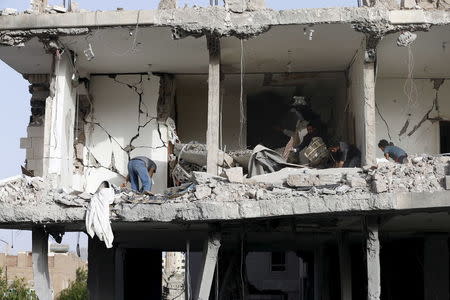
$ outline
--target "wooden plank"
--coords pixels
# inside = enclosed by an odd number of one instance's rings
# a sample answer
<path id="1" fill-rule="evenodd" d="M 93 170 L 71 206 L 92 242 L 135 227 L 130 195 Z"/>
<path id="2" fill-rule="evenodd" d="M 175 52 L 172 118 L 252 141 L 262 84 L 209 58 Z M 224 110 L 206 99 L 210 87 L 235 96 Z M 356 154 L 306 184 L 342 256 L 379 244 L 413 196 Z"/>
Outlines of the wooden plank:
<path id="1" fill-rule="evenodd" d="M 207 35 L 207 41 L 209 53 L 209 66 L 208 89 L 208 105 L 207 128 L 207 153 L 208 151 L 207 160 L 207 172 L 214 175 L 218 175 L 218 164 L 219 142 L 220 116 L 220 39 L 214 35 Z"/>

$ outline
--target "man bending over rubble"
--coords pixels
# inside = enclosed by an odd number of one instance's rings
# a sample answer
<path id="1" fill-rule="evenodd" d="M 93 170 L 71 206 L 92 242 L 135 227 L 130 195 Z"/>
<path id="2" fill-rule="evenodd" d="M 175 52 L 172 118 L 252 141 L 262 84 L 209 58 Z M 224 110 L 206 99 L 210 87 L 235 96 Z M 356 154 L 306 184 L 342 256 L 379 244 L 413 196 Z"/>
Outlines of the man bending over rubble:
<path id="1" fill-rule="evenodd" d="M 408 161 L 407 157 L 408 157 L 407 153 L 402 149 L 387 141 L 383 139 L 379 141 L 378 146 L 384 153 L 385 158 L 387 159 L 391 158 L 396 162 L 400 164 L 404 164 Z"/>
<path id="2" fill-rule="evenodd" d="M 346 142 L 336 142 L 329 148 L 332 157 L 335 163 L 334 168 L 353 168 L 361 166 L 361 152 L 356 146 L 347 144 Z"/>
<path id="3" fill-rule="evenodd" d="M 127 182 L 131 182 L 131 190 L 139 192 L 150 193 L 152 186 L 152 178 L 157 169 L 156 163 L 147 157 L 143 156 L 137 156 L 129 161 L 128 166 L 128 171 L 129 173 L 127 177 Z M 142 185 L 139 189 L 139 179 Z"/>

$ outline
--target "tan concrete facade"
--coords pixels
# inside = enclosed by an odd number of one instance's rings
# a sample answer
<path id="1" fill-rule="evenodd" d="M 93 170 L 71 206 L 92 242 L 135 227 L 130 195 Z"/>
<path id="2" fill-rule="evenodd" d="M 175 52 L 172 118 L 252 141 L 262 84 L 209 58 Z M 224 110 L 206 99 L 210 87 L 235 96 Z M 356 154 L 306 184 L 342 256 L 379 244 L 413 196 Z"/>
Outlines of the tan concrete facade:
<path id="1" fill-rule="evenodd" d="M 73 253 L 50 253 L 48 257 L 50 274 L 52 282 L 53 291 L 53 295 L 57 296 L 61 291 L 69 286 L 70 282 L 75 280 L 76 276 L 76 270 L 79 268 L 87 268 L 87 263 Z M 17 278 L 23 278 L 30 288 L 34 287 L 32 260 L 32 252 L 21 252 L 16 255 L 8 255 L 4 253 L 0 253 L 0 267 L 6 274 L 8 281 L 10 282 Z"/>

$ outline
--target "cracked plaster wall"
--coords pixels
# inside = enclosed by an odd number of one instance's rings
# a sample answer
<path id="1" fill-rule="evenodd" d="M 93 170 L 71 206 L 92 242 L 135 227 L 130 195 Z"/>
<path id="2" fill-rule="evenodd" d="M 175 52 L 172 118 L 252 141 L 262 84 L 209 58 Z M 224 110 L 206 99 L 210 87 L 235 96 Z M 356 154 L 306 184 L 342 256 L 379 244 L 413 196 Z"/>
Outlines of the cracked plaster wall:
<path id="1" fill-rule="evenodd" d="M 92 76 L 90 92 L 92 97 L 93 107 L 91 115 L 86 118 L 85 132 L 86 138 L 84 165 L 84 174 L 77 176 L 77 189 L 85 189 L 90 192 L 94 192 L 103 180 L 108 180 L 119 185 L 125 181 L 125 177 L 128 173 L 127 166 L 130 157 L 144 155 L 154 160 L 159 168 L 153 178 L 155 183 L 152 192 L 160 192 L 167 187 L 167 149 L 165 145 L 167 141 L 167 130 L 165 125 L 156 123 L 160 79 L 156 76 L 138 75 L 121 75 L 114 78 L 103 76 Z"/>
<path id="2" fill-rule="evenodd" d="M 204 143 L 206 142 L 207 118 L 207 103 L 208 93 L 207 76 L 176 76 L 177 94 L 177 113 L 178 111 L 177 122 L 178 132 L 182 142 L 188 142 L 193 140 Z M 223 116 L 223 144 L 228 150 L 239 149 L 240 119 L 240 111 L 239 107 L 240 99 L 240 91 L 239 76 L 235 75 L 225 75 L 224 83 Z M 244 91 L 243 101 L 245 106 L 246 95 L 250 89 L 247 80 L 253 80 L 254 76 L 250 75 L 246 77 L 246 87 Z M 243 141 L 246 142 L 246 129 L 244 126 L 243 135 Z M 258 82 L 262 85 L 263 75 Z"/>
<path id="3" fill-rule="evenodd" d="M 444 120 L 450 120 L 450 84 L 447 79 L 436 91 L 434 81 L 429 79 L 417 79 L 413 81 L 414 85 L 417 89 L 417 95 L 414 93 L 411 100 L 405 93 L 404 88 L 406 79 L 394 79 L 382 78 L 377 80 L 376 91 L 376 102 L 378 107 L 379 113 L 377 111 L 377 141 L 384 138 L 403 148 L 410 154 L 419 154 L 423 153 L 436 154 L 440 152 L 439 135 L 439 122 L 429 119 L 440 118 Z M 377 157 L 382 157 L 381 151 L 377 151 Z"/>

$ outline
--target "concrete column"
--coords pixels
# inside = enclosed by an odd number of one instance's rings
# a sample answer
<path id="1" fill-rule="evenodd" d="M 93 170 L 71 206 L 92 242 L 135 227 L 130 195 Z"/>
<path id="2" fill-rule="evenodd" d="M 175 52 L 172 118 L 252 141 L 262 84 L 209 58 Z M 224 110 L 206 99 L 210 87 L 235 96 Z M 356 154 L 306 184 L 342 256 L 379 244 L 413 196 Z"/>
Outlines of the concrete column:
<path id="1" fill-rule="evenodd" d="M 445 233 L 441 235 L 437 234 L 425 237 L 424 244 L 424 300 L 445 300 L 449 299 L 449 254 L 448 237 Z"/>
<path id="2" fill-rule="evenodd" d="M 364 115 L 364 147 L 363 151 L 364 155 L 362 158 L 363 165 L 374 165 L 376 162 L 376 118 L 375 95 L 375 62 L 366 62 L 363 64 L 364 70 L 363 69 L 364 96 L 364 110 L 363 108 Z"/>
<path id="3" fill-rule="evenodd" d="M 208 239 L 205 243 L 203 251 L 202 262 L 199 278 L 196 291 L 195 290 L 194 300 L 208 300 L 209 298 L 215 270 L 217 262 L 219 249 L 221 244 L 221 238 L 219 233 L 212 233 Z"/>
<path id="4" fill-rule="evenodd" d="M 40 300 L 49 300 L 53 299 L 52 295 L 52 291 L 50 278 L 48 264 L 48 233 L 41 227 L 37 227 L 32 229 L 32 259 L 33 263 L 34 285 L 35 291 L 37 295 Z"/>
<path id="5" fill-rule="evenodd" d="M 104 243 L 100 241 L 97 237 L 92 239 L 90 238 L 88 242 L 88 279 L 89 299 L 94 300 L 115 299 L 115 291 L 117 287 L 115 287 L 116 278 L 115 275 L 115 248 L 107 249 Z"/>
<path id="6" fill-rule="evenodd" d="M 378 233 L 379 229 L 378 223 L 376 218 L 370 217 L 366 219 L 366 230 L 367 234 L 366 241 L 366 253 L 367 267 L 368 287 L 368 291 L 367 300 L 380 300 L 381 292 L 380 251 L 380 246 L 379 237 Z"/>
<path id="7" fill-rule="evenodd" d="M 207 129 L 207 172 L 211 174 L 218 175 L 218 164 L 220 120 L 220 54 L 220 39 L 216 36 L 210 34 L 207 38 L 207 41 L 209 53 L 209 66 L 208 89 L 208 106 Z"/>
<path id="8" fill-rule="evenodd" d="M 339 258 L 340 272 L 341 300 L 352 300 L 352 284 L 351 261 L 351 257 L 349 243 L 347 234 L 341 232 L 338 234 L 338 238 Z"/>

